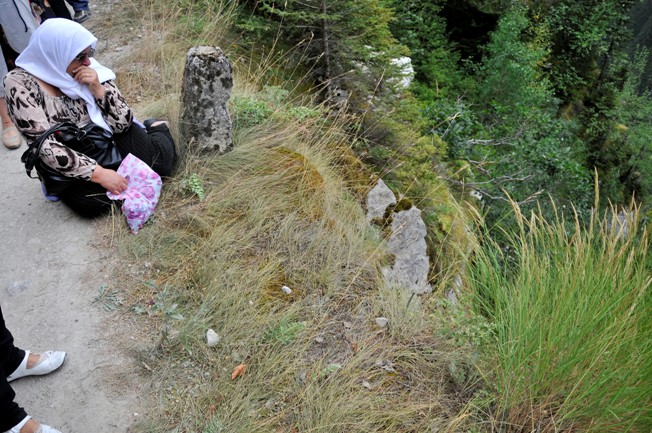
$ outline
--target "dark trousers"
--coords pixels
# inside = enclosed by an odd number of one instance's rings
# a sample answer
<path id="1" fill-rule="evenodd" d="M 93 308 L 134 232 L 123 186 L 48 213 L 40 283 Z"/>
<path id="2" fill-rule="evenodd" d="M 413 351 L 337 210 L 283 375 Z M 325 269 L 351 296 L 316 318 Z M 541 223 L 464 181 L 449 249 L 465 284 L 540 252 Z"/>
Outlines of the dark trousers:
<path id="1" fill-rule="evenodd" d="M 130 153 L 144 162 L 162 177 L 168 176 L 172 173 L 176 159 L 176 153 L 174 141 L 166 125 L 162 124 L 155 127 L 150 127 L 147 131 L 133 123 L 128 130 L 114 136 L 116 146 L 123 157 Z M 63 192 L 59 194 L 59 198 L 67 205 L 81 216 L 88 217 L 98 216 L 108 211 L 114 202 L 106 196 L 106 191 L 101 185 L 88 181 L 76 181 Z"/>
<path id="2" fill-rule="evenodd" d="M 6 376 L 14 372 L 20 365 L 25 356 L 25 352 L 15 347 L 13 343 L 13 339 L 12 335 L 6 327 L 0 307 L 0 409 L 0 432 L 4 432 L 9 430 L 15 426 L 27 416 L 26 412 L 14 402 L 15 393 L 7 381 Z"/>

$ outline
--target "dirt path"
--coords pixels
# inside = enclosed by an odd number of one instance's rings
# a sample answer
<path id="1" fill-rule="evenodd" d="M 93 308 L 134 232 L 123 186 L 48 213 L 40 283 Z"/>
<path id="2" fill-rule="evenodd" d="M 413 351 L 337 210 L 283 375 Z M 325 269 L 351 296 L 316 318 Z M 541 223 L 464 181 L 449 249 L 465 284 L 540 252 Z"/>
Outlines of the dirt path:
<path id="1" fill-rule="evenodd" d="M 55 349 L 68 351 L 68 359 L 58 373 L 38 378 L 25 378 L 12 383 L 17 395 L 17 401 L 35 418 L 59 429 L 64 433 L 123 432 L 140 419 L 145 406 L 138 363 L 131 355 L 135 340 L 130 339 L 131 329 L 117 314 L 105 311 L 95 300 L 101 287 L 111 283 L 111 270 L 106 267 L 109 250 L 98 233 L 98 222 L 83 220 L 71 213 L 63 204 L 49 202 L 42 195 L 38 181 L 27 178 L 20 157 L 25 148 L 10 151 L 0 145 L 0 167 L 3 177 L 0 193 L 4 205 L 0 209 L 2 244 L 0 248 L 0 301 L 5 318 L 18 346 L 36 351 Z M 97 26 L 103 15 L 111 12 L 121 2 L 104 0 L 91 0 L 92 18 L 84 25 L 92 31 L 97 27 L 98 38 L 106 37 L 108 33 Z M 102 48 L 113 46 L 105 38 L 100 45 L 98 59 L 108 67 L 116 66 L 101 56 Z"/>

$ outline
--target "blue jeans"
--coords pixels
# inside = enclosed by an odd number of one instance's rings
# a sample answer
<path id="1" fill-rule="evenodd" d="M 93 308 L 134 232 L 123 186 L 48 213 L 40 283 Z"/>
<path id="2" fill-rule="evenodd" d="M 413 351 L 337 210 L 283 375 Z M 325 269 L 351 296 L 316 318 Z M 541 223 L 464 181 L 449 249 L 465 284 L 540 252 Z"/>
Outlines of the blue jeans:
<path id="1" fill-rule="evenodd" d="M 74 10 L 74 11 L 83 10 L 89 10 L 88 0 L 66 0 L 66 2 L 72 6 Z"/>

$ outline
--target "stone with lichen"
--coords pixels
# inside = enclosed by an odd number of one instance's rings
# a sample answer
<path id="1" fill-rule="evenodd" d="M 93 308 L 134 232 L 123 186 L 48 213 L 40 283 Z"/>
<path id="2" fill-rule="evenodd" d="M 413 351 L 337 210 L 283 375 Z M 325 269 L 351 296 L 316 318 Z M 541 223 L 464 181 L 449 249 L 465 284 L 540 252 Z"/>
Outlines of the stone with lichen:
<path id="1" fill-rule="evenodd" d="M 184 74 L 182 93 L 182 108 L 181 125 L 184 141 L 193 147 L 203 151 L 217 151 L 221 153 L 227 152 L 233 147 L 232 130 L 232 124 L 227 105 L 233 85 L 232 70 L 230 62 L 221 49 L 214 47 L 201 46 L 192 48 L 187 52 Z"/>

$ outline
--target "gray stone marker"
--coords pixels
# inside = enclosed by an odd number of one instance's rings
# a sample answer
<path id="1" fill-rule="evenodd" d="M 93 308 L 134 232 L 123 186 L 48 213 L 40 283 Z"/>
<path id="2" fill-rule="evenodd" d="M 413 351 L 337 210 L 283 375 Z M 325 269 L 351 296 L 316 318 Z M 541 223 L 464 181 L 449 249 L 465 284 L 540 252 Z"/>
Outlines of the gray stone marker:
<path id="1" fill-rule="evenodd" d="M 182 93 L 182 103 L 183 111 L 181 121 L 182 134 L 189 147 L 198 149 L 202 151 L 216 151 L 222 153 L 229 151 L 233 147 L 232 130 L 232 124 L 227 105 L 233 85 L 232 70 L 230 62 L 221 50 L 216 47 L 200 46 L 191 48 L 187 53 L 184 73 Z"/>
<path id="2" fill-rule="evenodd" d="M 390 232 L 387 238 L 387 251 L 394 256 L 394 265 L 382 269 L 386 282 L 391 286 L 397 286 L 417 294 L 433 292 L 429 280 L 429 273 L 430 261 L 427 252 L 426 236 L 427 232 L 426 226 L 421 216 L 421 211 L 414 206 L 409 209 L 391 213 L 392 221 L 390 228 Z M 371 221 L 384 216 L 387 208 L 397 203 L 395 195 L 380 178 L 376 185 L 369 193 L 366 199 L 367 211 L 367 219 Z"/>

